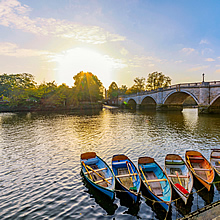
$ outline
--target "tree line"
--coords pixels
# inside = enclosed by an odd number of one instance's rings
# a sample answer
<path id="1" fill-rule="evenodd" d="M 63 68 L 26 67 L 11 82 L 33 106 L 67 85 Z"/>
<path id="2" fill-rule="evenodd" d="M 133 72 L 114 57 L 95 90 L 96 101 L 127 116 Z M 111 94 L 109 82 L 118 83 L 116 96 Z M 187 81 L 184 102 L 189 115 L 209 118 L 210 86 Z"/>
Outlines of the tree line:
<path id="1" fill-rule="evenodd" d="M 154 73 L 149 73 L 147 79 L 143 77 L 136 77 L 134 80 L 134 84 L 129 88 L 125 85 L 120 86 L 122 87 L 118 87 L 116 83 L 114 82 L 111 83 L 107 92 L 107 97 L 110 98 L 115 98 L 119 96 L 117 95 L 136 94 L 147 90 L 148 91 L 154 90 L 160 88 L 166 87 L 170 85 L 171 85 L 171 79 L 169 76 L 165 76 L 162 72 L 152 72 Z"/>
<path id="2" fill-rule="evenodd" d="M 63 83 L 64 84 L 58 86 L 55 81 L 49 82 L 44 82 L 38 85 L 34 79 L 33 75 L 28 73 L 14 74 L 4 74 L 0 75 L 0 94 L 2 100 L 8 100 L 9 105 L 13 107 L 25 106 L 29 106 L 60 107 L 77 107 L 81 103 L 95 103 L 103 101 L 104 97 L 104 88 L 102 83 L 97 76 L 89 72 L 85 72 L 81 71 L 73 77 L 74 85 L 70 87 Z M 144 78 L 138 78 L 138 77 L 134 79 L 134 84 L 130 89 L 125 85 L 118 87 L 116 83 L 112 82 L 107 91 L 107 98 L 115 98 L 119 95 L 137 93 L 145 90 L 149 90 L 156 89 L 161 87 L 165 87 L 171 84 L 171 79 L 168 77 L 163 75 L 162 73 L 155 72 L 150 74 L 149 73 L 147 80 Z"/>

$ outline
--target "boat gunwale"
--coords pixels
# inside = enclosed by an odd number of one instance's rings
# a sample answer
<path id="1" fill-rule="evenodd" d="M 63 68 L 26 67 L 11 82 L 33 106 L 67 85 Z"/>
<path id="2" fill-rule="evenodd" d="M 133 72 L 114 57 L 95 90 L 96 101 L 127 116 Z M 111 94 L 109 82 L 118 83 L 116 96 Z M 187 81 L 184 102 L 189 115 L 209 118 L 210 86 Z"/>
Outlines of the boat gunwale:
<path id="1" fill-rule="evenodd" d="M 118 179 L 120 178 L 116 176 L 118 175 L 115 175 L 114 171 L 112 171 L 114 176 L 118 183 L 130 193 L 137 197 L 139 196 L 139 194 L 141 187 L 141 181 L 140 174 L 134 163 L 125 155 L 123 154 L 119 154 L 117 155 L 113 155 L 112 159 L 112 163 L 114 161 L 127 160 L 134 166 L 136 171 L 137 171 L 137 176 L 139 177 L 140 181 L 139 181 L 140 183 L 138 188 L 139 188 L 137 192 L 135 192 L 129 189 L 128 187 L 121 183 L 122 182 Z M 126 158 L 124 159 L 114 159 L 116 158 Z M 112 166 L 113 168 L 113 163 Z"/>
<path id="2" fill-rule="evenodd" d="M 197 151 L 192 150 L 188 150 L 185 152 L 185 156 L 186 164 L 187 166 L 190 170 L 200 182 L 202 181 L 207 185 L 205 185 L 202 183 L 208 190 L 209 192 L 210 190 L 210 189 L 213 183 L 215 176 L 215 172 L 213 166 L 211 164 L 203 154 Z M 204 161 L 206 161 L 209 165 L 211 168 L 210 172 L 213 172 L 213 179 L 212 177 L 211 181 L 209 181 L 205 180 L 202 176 L 198 175 L 194 170 L 195 169 L 192 169 L 188 163 L 188 161 L 187 157 L 190 152 L 195 152 L 198 154 L 195 156 L 199 156 L 203 157 Z M 191 164 L 190 158 L 188 156 L 190 163 Z"/>
<path id="3" fill-rule="evenodd" d="M 170 187 L 170 201 L 166 201 L 161 198 L 155 194 L 155 193 L 151 191 L 145 182 L 142 178 L 141 179 L 143 183 L 150 193 L 154 195 L 152 196 L 154 196 L 159 200 L 162 202 L 166 203 L 168 206 L 168 211 L 172 201 L 172 188 L 168 177 L 162 168 L 154 159 L 155 158 L 147 157 L 139 157 L 138 162 L 138 171 L 139 169 L 139 165 L 143 164 L 147 164 L 145 163 L 139 163 L 140 160 L 139 159 L 143 160 L 141 159 L 145 158 L 148 159 L 152 159 L 153 162 L 150 163 L 155 163 L 161 170 L 167 179 L 167 181 Z M 141 173 L 140 176 L 141 177 Z"/>
<path id="4" fill-rule="evenodd" d="M 102 158 L 97 155 L 95 156 L 106 165 L 107 169 L 109 169 L 112 175 L 112 185 L 111 183 L 112 188 L 104 187 L 96 183 L 87 176 L 83 170 L 82 159 L 80 160 L 81 162 L 81 170 L 83 174 L 83 175 L 86 179 L 86 180 L 92 184 L 96 185 L 97 187 L 110 192 L 114 194 L 115 190 L 115 177 L 113 172 L 109 166 Z M 91 158 L 87 158 L 90 159 L 95 158 L 93 157 Z M 113 197 L 114 199 L 114 196 Z"/>
<path id="5" fill-rule="evenodd" d="M 165 171 L 168 177 L 169 177 L 169 176 L 166 171 L 166 160 L 170 160 L 170 157 L 177 158 L 174 160 L 180 160 L 185 163 L 181 165 L 185 165 L 188 171 L 189 177 L 185 177 L 187 178 L 190 178 L 192 182 L 190 190 L 188 192 L 190 193 L 185 194 L 176 187 L 171 178 L 169 179 L 171 183 L 171 184 L 176 190 L 177 191 L 184 197 L 187 199 L 188 199 L 192 191 L 193 187 L 193 176 L 191 171 L 188 167 L 186 163 L 180 155 L 176 154 L 167 154 L 165 158 L 165 163 L 164 167 L 165 167 L 164 171 Z M 174 164 L 173 164 L 174 166 L 176 165 Z M 174 156 L 176 157 L 173 157 Z"/>

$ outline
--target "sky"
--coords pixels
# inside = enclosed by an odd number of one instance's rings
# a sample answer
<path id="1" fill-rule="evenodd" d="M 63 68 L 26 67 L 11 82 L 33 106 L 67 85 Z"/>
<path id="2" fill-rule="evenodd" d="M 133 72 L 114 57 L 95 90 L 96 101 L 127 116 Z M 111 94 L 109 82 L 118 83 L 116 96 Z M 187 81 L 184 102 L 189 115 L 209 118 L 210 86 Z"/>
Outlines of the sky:
<path id="1" fill-rule="evenodd" d="M 74 85 L 73 77 L 81 71 L 94 73 L 107 89 L 113 81 L 119 86 L 124 85 L 131 88 L 136 77 L 143 77 L 147 79 L 148 74 L 156 71 L 161 72 L 172 79 L 172 84 L 195 82 L 201 82 L 203 73 L 205 73 L 205 81 L 215 81 L 220 80 L 220 1 L 216 0 L 181 0 L 175 1 L 169 0 L 51 0 L 0 0 L 0 74 L 30 73 L 35 76 L 35 80 L 38 84 L 55 80 L 58 85 L 65 83 L 70 86 Z"/>

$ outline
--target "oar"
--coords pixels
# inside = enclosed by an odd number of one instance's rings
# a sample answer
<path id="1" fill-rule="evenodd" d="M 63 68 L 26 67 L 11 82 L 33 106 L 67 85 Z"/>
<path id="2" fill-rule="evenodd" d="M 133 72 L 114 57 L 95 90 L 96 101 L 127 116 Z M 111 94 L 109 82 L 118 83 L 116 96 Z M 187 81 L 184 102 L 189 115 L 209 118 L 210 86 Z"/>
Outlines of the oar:
<path id="1" fill-rule="evenodd" d="M 84 162 L 82 160 L 82 164 L 86 170 L 88 175 L 89 176 L 91 180 L 93 180 L 91 175 L 88 170 Z"/>
<path id="2" fill-rule="evenodd" d="M 187 173 L 187 179 L 186 186 L 186 190 L 188 190 L 188 184 L 190 176 L 188 171 Z"/>
<path id="3" fill-rule="evenodd" d="M 182 185 L 182 183 L 181 183 L 179 175 L 177 171 L 175 171 L 177 177 L 179 182 L 180 182 L 181 187 Z"/>
<path id="4" fill-rule="evenodd" d="M 134 173 L 133 169 L 129 161 L 128 163 L 129 165 L 133 174 L 134 174 Z M 134 175 L 135 181 L 137 181 L 136 176 Z"/>
<path id="5" fill-rule="evenodd" d="M 150 190 L 152 191 L 150 186 L 147 180 L 141 167 L 140 165 L 139 168 L 140 169 L 143 176 L 145 180 L 145 181 L 147 184 Z"/>
<path id="6" fill-rule="evenodd" d="M 105 181 L 110 184 L 112 184 L 108 181 L 101 175 L 90 167 L 91 166 L 86 165 L 88 168 L 94 172 Z"/>
<path id="7" fill-rule="evenodd" d="M 193 172 L 195 172 L 194 168 L 192 167 L 191 162 L 188 155 L 187 154 L 187 159 L 190 166 Z"/>
<path id="8" fill-rule="evenodd" d="M 133 182 L 133 181 L 129 167 L 127 160 L 126 162 L 127 167 L 130 177 L 131 181 Z"/>

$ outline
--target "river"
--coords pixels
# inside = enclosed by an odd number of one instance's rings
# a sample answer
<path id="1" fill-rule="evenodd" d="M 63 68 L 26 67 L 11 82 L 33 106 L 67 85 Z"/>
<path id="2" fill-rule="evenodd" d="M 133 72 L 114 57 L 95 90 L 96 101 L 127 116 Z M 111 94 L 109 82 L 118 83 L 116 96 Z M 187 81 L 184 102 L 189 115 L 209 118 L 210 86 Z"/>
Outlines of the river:
<path id="1" fill-rule="evenodd" d="M 114 201 L 109 201 L 84 181 L 80 172 L 80 154 L 89 151 L 94 151 L 110 165 L 112 156 L 119 153 L 127 155 L 137 166 L 138 157 L 143 156 L 153 157 L 163 167 L 165 155 L 169 153 L 176 153 L 184 157 L 185 151 L 189 149 L 198 150 L 209 159 L 211 148 L 220 148 L 220 115 L 198 115 L 197 109 L 185 109 L 181 112 L 144 112 L 115 109 L 104 109 L 100 111 L 53 113 L 0 113 L 0 219 L 132 219 L 164 219 L 163 212 L 142 197 L 138 203 L 134 205 L 127 202 L 122 193 L 117 193 Z M 220 199 L 219 188 L 217 183 L 209 193 L 205 190 L 196 193 L 203 186 L 197 181 L 188 205 L 186 207 L 180 200 L 173 202 L 167 219 L 176 219 L 205 206 Z M 179 198 L 174 193 L 174 199 Z"/>

